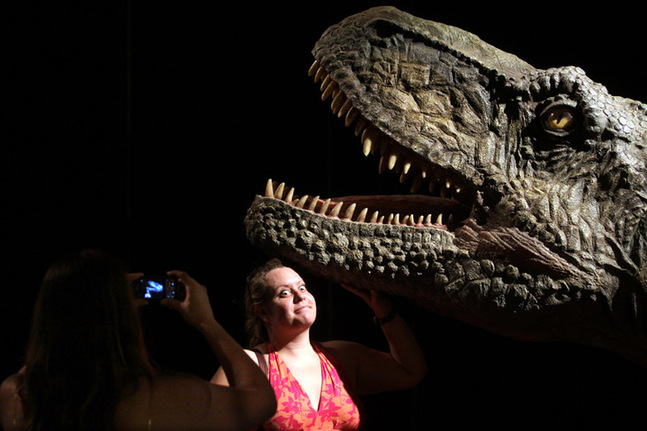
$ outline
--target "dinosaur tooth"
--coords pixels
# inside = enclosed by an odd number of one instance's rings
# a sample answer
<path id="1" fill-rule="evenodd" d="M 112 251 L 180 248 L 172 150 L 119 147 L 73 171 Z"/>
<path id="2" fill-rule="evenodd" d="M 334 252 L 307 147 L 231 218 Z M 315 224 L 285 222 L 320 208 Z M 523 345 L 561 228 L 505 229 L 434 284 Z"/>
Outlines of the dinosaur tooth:
<path id="1" fill-rule="evenodd" d="M 314 78 L 315 83 L 316 83 L 324 79 L 325 79 L 325 77 L 329 75 L 327 73 L 321 66 L 317 71 Z"/>
<path id="2" fill-rule="evenodd" d="M 409 173 L 411 166 L 412 165 L 410 161 L 406 161 L 403 165 L 402 173 L 405 174 L 405 175 Z"/>
<path id="3" fill-rule="evenodd" d="M 336 82 L 331 79 L 329 80 L 325 80 L 329 78 L 327 77 L 322 84 L 322 89 L 323 87 L 322 93 L 321 100 L 324 101 L 329 97 L 337 90 L 338 86 Z M 325 89 L 324 87 L 325 84 Z"/>
<path id="4" fill-rule="evenodd" d="M 359 111 L 351 104 L 351 105 L 346 114 L 345 119 L 345 126 L 348 127 L 357 119 L 359 115 Z"/>
<path id="5" fill-rule="evenodd" d="M 370 137 L 366 137 L 363 141 L 363 154 L 366 156 L 370 155 L 373 150 L 372 139 L 371 141 Z"/>
<path id="6" fill-rule="evenodd" d="M 343 105 L 347 100 L 347 99 L 343 91 L 337 91 L 333 98 L 332 102 L 331 103 L 331 109 L 334 115 L 337 115 L 339 111 Z"/>
<path id="7" fill-rule="evenodd" d="M 333 208 L 333 209 L 329 215 L 329 217 L 338 217 L 342 207 L 343 203 L 344 202 L 338 202 Z"/>
<path id="8" fill-rule="evenodd" d="M 354 203 L 352 203 L 346 210 L 344 216 L 345 219 L 352 220 L 353 215 L 356 208 L 356 204 Z"/>
<path id="9" fill-rule="evenodd" d="M 331 77 L 327 74 L 323 77 L 323 79 L 320 86 L 320 90 L 322 93 L 334 82 Z"/>
<path id="10" fill-rule="evenodd" d="M 366 217 L 368 212 L 368 208 L 365 207 L 360 213 L 357 218 L 357 221 L 360 222 L 365 222 Z"/>
<path id="11" fill-rule="evenodd" d="M 294 189 L 292 186 L 289 191 L 287 195 L 284 200 L 286 202 L 291 204 L 294 198 Z"/>
<path id="12" fill-rule="evenodd" d="M 307 74 L 308 72 L 308 76 L 311 76 L 316 73 L 319 68 L 319 64 L 318 60 L 315 59 L 309 68 Z"/>
<path id="13" fill-rule="evenodd" d="M 363 145 L 363 150 L 365 155 L 368 157 L 369 153 L 375 154 L 381 145 L 373 128 L 369 127 L 363 131 L 360 139 Z M 385 154 L 382 148 L 380 150 L 381 154 Z"/>
<path id="14" fill-rule="evenodd" d="M 282 199 L 284 191 L 285 185 L 285 183 L 280 183 L 275 192 L 274 197 L 278 199 Z"/>
<path id="15" fill-rule="evenodd" d="M 314 60 L 308 71 L 308 76 L 313 76 L 314 74 L 315 83 L 318 82 L 318 78 L 320 78 L 319 74 L 323 71 L 324 74 L 326 72 L 325 71 L 321 66 L 318 60 Z"/>
<path id="16" fill-rule="evenodd" d="M 317 204 L 319 200 L 319 196 L 315 196 L 311 201 L 309 207 L 308 205 L 308 210 L 314 212 Z"/>
<path id="17" fill-rule="evenodd" d="M 329 198 L 322 203 L 322 205 L 319 210 L 319 213 L 323 215 L 326 215 L 326 213 L 331 202 L 331 199 Z"/>
<path id="18" fill-rule="evenodd" d="M 395 167 L 398 161 L 398 157 L 397 154 L 393 153 L 387 157 L 387 166 L 388 170 L 393 170 Z"/>
<path id="19" fill-rule="evenodd" d="M 304 208 L 305 204 L 306 203 L 309 196 L 307 195 L 305 195 L 299 199 L 296 205 L 297 208 L 302 209 Z"/>
<path id="20" fill-rule="evenodd" d="M 359 115 L 355 126 L 354 132 L 355 136 L 359 136 L 365 129 L 368 123 L 366 119 L 363 116 Z"/>
<path id="21" fill-rule="evenodd" d="M 407 173 L 405 169 L 403 169 L 400 176 L 399 181 L 401 184 L 405 182 L 408 178 L 408 171 Z"/>
<path id="22" fill-rule="evenodd" d="M 265 197 L 274 197 L 274 193 L 272 180 L 270 179 L 267 180 L 265 191 Z"/>
<path id="23" fill-rule="evenodd" d="M 349 111 L 352 106 L 352 102 L 349 99 L 345 98 L 346 99 L 342 106 L 340 108 L 338 114 L 337 113 L 338 118 L 340 118 L 345 115 Z"/>
<path id="24" fill-rule="evenodd" d="M 382 156 L 380 159 L 378 167 L 378 171 L 380 175 L 388 170 L 388 160 L 386 157 Z"/>

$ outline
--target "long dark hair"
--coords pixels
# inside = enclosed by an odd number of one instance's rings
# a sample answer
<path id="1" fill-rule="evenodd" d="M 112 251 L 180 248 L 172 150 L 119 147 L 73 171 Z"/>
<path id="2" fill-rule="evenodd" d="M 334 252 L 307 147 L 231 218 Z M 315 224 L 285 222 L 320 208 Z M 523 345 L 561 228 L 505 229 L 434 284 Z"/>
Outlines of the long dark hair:
<path id="1" fill-rule="evenodd" d="M 275 269 L 284 267 L 283 263 L 277 258 L 272 258 L 251 271 L 246 280 L 247 286 L 245 297 L 246 316 L 245 329 L 249 337 L 249 346 L 252 348 L 261 343 L 269 341 L 269 336 L 262 320 L 256 311 L 256 308 L 265 304 L 272 298 L 272 291 L 269 286 L 265 277 L 267 273 Z"/>
<path id="2" fill-rule="evenodd" d="M 20 391 L 26 417 L 32 431 L 49 430 L 113 430 L 115 408 L 126 387 L 136 381 L 137 376 L 150 376 L 152 372 L 145 351 L 138 319 L 123 264 L 100 250 L 87 250 L 67 257 L 50 267 L 45 276 L 36 303 Z"/>

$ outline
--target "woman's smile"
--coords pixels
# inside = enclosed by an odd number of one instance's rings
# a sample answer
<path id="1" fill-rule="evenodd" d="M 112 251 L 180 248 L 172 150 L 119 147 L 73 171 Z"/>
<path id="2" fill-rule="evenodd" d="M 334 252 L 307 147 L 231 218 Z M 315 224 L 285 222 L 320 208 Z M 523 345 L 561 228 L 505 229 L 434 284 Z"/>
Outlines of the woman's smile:
<path id="1" fill-rule="evenodd" d="M 300 306 L 296 308 L 295 307 L 294 313 L 301 313 L 301 312 L 310 310 L 313 308 L 309 305 L 302 305 L 304 306 Z"/>

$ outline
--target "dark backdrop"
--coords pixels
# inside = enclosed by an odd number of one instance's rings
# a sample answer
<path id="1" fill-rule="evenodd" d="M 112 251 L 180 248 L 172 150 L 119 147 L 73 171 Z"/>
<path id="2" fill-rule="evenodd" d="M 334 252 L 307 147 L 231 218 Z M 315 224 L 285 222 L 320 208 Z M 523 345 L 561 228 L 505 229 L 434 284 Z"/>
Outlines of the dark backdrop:
<path id="1" fill-rule="evenodd" d="M 327 195 L 376 192 L 383 184 L 373 160 L 364 160 L 355 137 L 334 120 L 306 72 L 312 60 L 310 50 L 323 31 L 346 16 L 379 3 L 360 1 L 322 0 L 318 2 L 230 2 L 223 5 L 117 0 L 81 3 L 50 2 L 45 5 L 20 4 L 3 7 L 3 57 L 0 232 L 3 250 L 0 353 L 3 377 L 20 367 L 38 282 L 51 261 L 69 250 L 98 246 L 120 257 L 135 271 L 160 272 L 173 268 L 185 269 L 208 286 L 216 313 L 225 326 L 244 343 L 240 302 L 245 274 L 264 257 L 246 243 L 242 221 L 247 207 L 269 177 L 297 186 L 297 192 Z M 517 343 L 438 316 L 404 301 L 399 305 L 424 345 L 431 373 L 418 389 L 365 398 L 369 429 L 453 429 L 479 426 L 608 425 L 616 428 L 640 418 L 646 400 L 644 371 L 612 354 L 574 345 Z M 419 16 L 461 27 L 540 68 L 577 64 L 614 94 L 647 101 L 642 56 L 643 32 L 637 7 L 542 4 L 519 6 L 489 2 L 470 6 L 453 2 L 392 1 L 395 6 Z M 152 307 L 143 318 L 153 356 L 162 365 L 209 377 L 219 366 L 201 339 L 176 316 Z M 338 287 L 312 278 L 321 313 L 315 331 L 317 338 L 348 338 L 383 348 L 384 342 L 366 306 Z"/>

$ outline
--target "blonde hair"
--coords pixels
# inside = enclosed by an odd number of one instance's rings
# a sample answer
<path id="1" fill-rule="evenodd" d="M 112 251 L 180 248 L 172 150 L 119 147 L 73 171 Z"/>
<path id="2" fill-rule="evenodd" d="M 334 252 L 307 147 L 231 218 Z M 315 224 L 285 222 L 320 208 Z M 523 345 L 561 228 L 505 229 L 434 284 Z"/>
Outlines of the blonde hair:
<path id="1" fill-rule="evenodd" d="M 270 301 L 272 297 L 272 291 L 266 279 L 266 275 L 272 270 L 285 267 L 281 261 L 276 258 L 272 258 L 251 271 L 247 278 L 246 282 L 247 288 L 245 294 L 245 300 L 246 316 L 245 329 L 249 337 L 249 346 L 253 347 L 261 343 L 269 342 L 269 336 L 265 327 L 264 323 L 256 311 L 258 307 L 263 305 Z"/>

